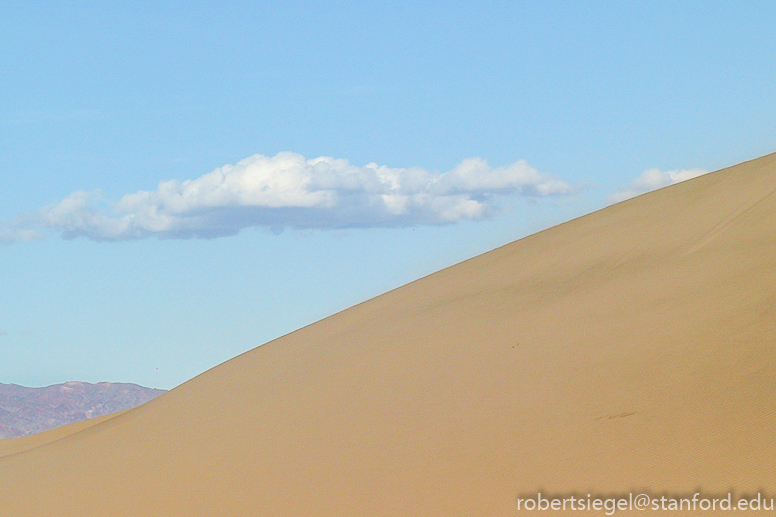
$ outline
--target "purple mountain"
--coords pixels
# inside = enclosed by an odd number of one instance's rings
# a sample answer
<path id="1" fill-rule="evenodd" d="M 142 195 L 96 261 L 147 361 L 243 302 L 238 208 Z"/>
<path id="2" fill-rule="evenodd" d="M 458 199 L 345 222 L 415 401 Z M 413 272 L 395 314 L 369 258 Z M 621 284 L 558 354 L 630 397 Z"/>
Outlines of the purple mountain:
<path id="1" fill-rule="evenodd" d="M 133 384 L 104 382 L 93 384 L 82 382 L 69 382 L 40 388 L 32 388 L 9 384 L 0 384 L 0 439 L 20 437 L 40 432 L 63 425 L 135 407 L 163 394 L 165 390 L 147 388 Z"/>

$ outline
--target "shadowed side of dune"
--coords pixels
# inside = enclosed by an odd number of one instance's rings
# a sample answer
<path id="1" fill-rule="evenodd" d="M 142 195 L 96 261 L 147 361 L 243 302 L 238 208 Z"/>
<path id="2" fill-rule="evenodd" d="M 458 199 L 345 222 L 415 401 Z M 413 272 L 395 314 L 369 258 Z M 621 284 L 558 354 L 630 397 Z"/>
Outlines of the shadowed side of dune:
<path id="1" fill-rule="evenodd" d="M 776 490 L 776 165 L 776 155 L 771 155 L 636 198 L 531 236 L 412 283 L 264 345 L 215 368 L 146 405 L 43 446 L 0 459 L 0 515 L 27 516 L 230 515 L 335 516 L 489 516 L 514 515 L 516 495 L 538 490 L 611 492 L 638 489 L 661 491 Z"/>

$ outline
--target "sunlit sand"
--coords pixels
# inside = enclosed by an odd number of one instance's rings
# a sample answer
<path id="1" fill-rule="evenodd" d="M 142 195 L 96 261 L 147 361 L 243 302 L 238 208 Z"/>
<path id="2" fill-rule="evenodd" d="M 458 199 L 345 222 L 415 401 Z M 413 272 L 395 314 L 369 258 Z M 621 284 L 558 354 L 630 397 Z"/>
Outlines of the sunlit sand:
<path id="1" fill-rule="evenodd" d="M 162 516 L 515 516 L 517 497 L 528 492 L 621 492 L 636 489 L 671 492 L 776 490 L 776 155 L 771 155 L 629 200 L 531 236 L 436 273 L 261 346 L 207 372 L 143 406 L 108 419 L 81 423 L 0 447 L 0 515 L 13 517 Z"/>

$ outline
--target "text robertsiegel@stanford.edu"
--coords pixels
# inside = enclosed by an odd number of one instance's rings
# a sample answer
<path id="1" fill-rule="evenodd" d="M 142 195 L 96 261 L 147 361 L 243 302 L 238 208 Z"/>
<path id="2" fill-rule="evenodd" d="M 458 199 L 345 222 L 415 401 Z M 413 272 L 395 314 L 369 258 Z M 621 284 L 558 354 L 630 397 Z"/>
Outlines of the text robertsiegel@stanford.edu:
<path id="1" fill-rule="evenodd" d="M 665 511 L 774 511 L 774 498 L 759 493 L 749 496 L 735 497 L 732 493 L 710 496 L 697 492 L 690 495 L 652 495 L 645 493 L 633 493 L 605 496 L 587 494 L 586 496 L 574 495 L 544 495 L 540 494 L 517 497 L 517 509 L 521 511 L 590 511 L 603 512 L 607 515 L 612 515 L 618 511 L 638 510 Z"/>

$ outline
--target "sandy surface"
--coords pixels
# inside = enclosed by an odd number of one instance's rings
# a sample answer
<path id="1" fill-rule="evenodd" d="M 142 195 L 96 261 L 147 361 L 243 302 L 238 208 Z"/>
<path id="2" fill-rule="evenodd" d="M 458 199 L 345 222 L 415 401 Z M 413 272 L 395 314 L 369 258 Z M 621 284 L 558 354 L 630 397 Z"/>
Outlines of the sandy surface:
<path id="1" fill-rule="evenodd" d="M 536 492 L 621 492 L 639 488 L 660 492 L 776 490 L 776 154 L 629 200 L 513 243 L 420 280 L 269 343 L 217 367 L 141 407 L 21 453 L 0 458 L 0 516 L 306 516 L 515 516 L 518 495 Z"/>
<path id="2" fill-rule="evenodd" d="M 123 412 L 117 412 L 110 414 L 101 416 L 58 427 L 47 431 L 28 436 L 17 438 L 0 440 L 0 457 L 7 456 L 45 445 L 103 422 L 121 414 Z"/>

